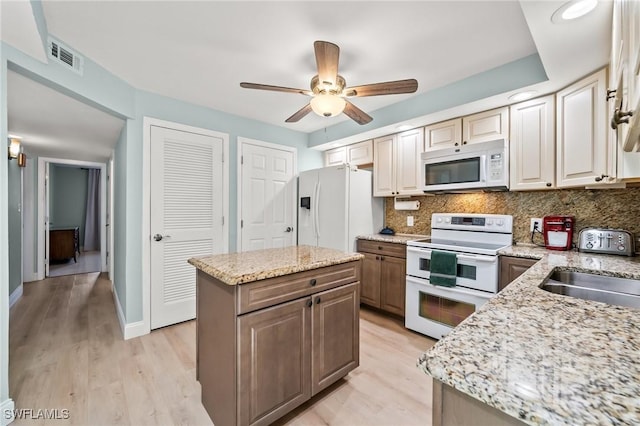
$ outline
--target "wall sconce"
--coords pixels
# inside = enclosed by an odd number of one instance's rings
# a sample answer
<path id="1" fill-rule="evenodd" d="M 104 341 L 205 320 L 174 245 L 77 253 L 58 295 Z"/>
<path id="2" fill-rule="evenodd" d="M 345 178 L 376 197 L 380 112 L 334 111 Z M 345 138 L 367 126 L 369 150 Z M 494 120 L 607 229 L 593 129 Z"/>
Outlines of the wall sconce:
<path id="1" fill-rule="evenodd" d="M 10 138 L 10 144 L 8 148 L 8 159 L 10 160 L 17 159 L 18 167 L 26 167 L 26 155 L 21 152 L 21 145 L 19 139 Z"/>
<path id="2" fill-rule="evenodd" d="M 17 139 L 12 139 L 14 138 L 10 139 L 10 144 L 8 148 L 8 158 L 11 160 L 18 158 L 18 157 L 20 153 L 20 141 Z"/>

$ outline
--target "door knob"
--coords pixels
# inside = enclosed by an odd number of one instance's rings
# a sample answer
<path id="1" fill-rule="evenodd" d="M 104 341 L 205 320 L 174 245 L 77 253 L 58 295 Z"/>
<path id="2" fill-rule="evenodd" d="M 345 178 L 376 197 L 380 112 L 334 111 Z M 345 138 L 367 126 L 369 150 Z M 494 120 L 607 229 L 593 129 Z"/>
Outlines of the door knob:
<path id="1" fill-rule="evenodd" d="M 285 232 L 291 232 L 293 231 L 293 227 L 290 227 L 290 226 L 286 228 Z"/>
<path id="2" fill-rule="evenodd" d="M 164 238 L 170 238 L 170 235 L 164 235 L 164 236 L 160 234 L 155 234 L 153 237 L 154 240 L 156 241 L 160 241 Z"/>

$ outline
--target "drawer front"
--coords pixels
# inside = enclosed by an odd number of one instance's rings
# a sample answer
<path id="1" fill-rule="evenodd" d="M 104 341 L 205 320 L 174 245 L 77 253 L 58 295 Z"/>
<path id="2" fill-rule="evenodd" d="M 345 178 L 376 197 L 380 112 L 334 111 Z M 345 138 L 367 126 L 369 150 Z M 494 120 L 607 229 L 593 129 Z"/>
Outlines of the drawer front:
<path id="1" fill-rule="evenodd" d="M 359 252 L 365 252 L 375 254 L 397 257 L 406 258 L 406 244 L 381 242 L 366 240 L 358 240 L 357 248 Z"/>
<path id="2" fill-rule="evenodd" d="M 360 280 L 362 260 L 317 269 L 245 284 L 240 284 L 238 290 L 238 313 L 243 314 L 305 296 Z"/>

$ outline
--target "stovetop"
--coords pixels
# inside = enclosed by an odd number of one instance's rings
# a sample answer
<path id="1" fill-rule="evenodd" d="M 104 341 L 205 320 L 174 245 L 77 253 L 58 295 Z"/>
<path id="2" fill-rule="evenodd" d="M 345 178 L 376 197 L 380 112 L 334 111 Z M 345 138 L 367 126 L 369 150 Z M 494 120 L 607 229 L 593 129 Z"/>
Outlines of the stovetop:
<path id="1" fill-rule="evenodd" d="M 480 242 L 452 240 L 433 238 L 426 238 L 424 239 L 408 241 L 407 244 L 408 246 L 438 249 L 470 253 L 492 255 L 497 255 L 498 251 L 509 246 L 511 244 L 497 244 Z"/>

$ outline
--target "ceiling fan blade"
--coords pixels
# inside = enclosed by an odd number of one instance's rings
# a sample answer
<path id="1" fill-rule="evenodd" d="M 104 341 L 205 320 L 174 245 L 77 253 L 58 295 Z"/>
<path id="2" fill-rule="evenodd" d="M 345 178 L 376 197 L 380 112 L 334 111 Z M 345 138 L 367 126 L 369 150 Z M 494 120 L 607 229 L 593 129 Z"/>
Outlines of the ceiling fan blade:
<path id="1" fill-rule="evenodd" d="M 349 101 L 345 99 L 346 103 L 345 108 L 343 112 L 349 117 L 361 125 L 367 124 L 373 120 L 373 118 L 357 107 Z"/>
<path id="2" fill-rule="evenodd" d="M 413 79 L 408 79 L 404 80 L 401 80 L 377 83 L 365 85 L 344 88 L 343 95 L 350 97 L 357 96 L 357 97 L 370 96 L 385 95 L 407 93 L 413 93 L 417 90 L 418 84 L 417 80 Z"/>
<path id="3" fill-rule="evenodd" d="M 309 104 L 306 105 L 291 116 L 284 121 L 289 123 L 293 122 L 298 122 L 301 118 L 305 117 L 308 113 L 312 111 L 311 105 Z"/>
<path id="4" fill-rule="evenodd" d="M 324 41 L 315 41 L 314 46 L 316 61 L 318 70 L 318 74 L 320 82 L 328 82 L 334 86 L 336 83 L 338 73 L 339 53 L 339 47 L 332 43 Z"/>
<path id="5" fill-rule="evenodd" d="M 297 93 L 309 96 L 312 96 L 312 92 L 308 90 L 292 88 L 270 85 L 251 83 L 245 82 L 241 82 L 240 86 L 244 88 L 253 89 L 265 90 L 272 91 L 293 93 Z"/>

